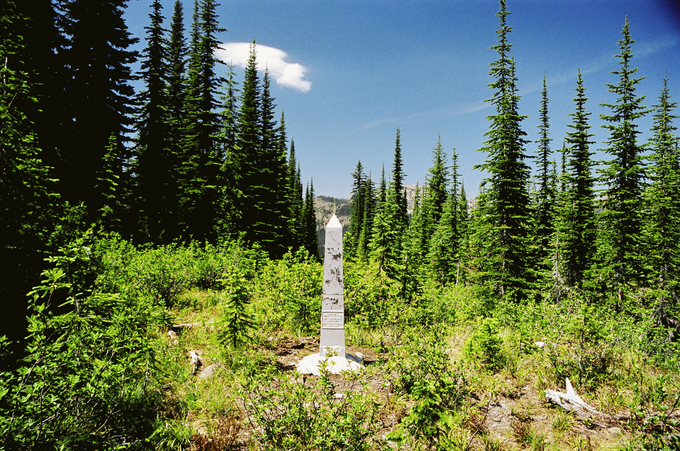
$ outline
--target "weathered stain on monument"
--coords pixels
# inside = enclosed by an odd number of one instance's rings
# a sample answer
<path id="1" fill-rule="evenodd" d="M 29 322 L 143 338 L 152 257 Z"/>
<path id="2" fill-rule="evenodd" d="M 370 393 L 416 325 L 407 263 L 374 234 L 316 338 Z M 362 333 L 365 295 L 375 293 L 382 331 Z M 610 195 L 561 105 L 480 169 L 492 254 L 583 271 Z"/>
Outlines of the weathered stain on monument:
<path id="1" fill-rule="evenodd" d="M 338 310 L 340 306 L 340 298 L 336 296 L 331 296 L 325 295 L 323 296 L 322 309 L 325 310 Z"/>

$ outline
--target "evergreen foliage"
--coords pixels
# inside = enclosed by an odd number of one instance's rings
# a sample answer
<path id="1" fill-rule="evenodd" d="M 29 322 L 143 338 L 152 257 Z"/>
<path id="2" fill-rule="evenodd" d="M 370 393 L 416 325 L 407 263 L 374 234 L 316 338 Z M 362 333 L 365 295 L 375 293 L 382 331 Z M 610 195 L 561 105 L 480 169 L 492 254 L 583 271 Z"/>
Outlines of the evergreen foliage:
<path id="1" fill-rule="evenodd" d="M 549 138 L 548 93 L 545 76 L 544 74 L 541 102 L 539 113 L 540 120 L 537 158 L 539 187 L 536 202 L 536 233 L 537 241 L 535 245 L 538 251 L 537 257 L 539 265 L 539 271 L 545 275 L 550 269 L 549 255 L 550 241 L 555 231 L 555 215 L 556 193 L 551 182 L 551 162 L 550 157 L 552 153 L 550 146 L 551 138 Z"/>
<path id="2" fill-rule="evenodd" d="M 232 274 L 222 282 L 227 285 L 228 299 L 222 320 L 224 325 L 221 332 L 221 337 L 223 342 L 235 348 L 239 348 L 248 343 L 250 338 L 249 333 L 255 325 L 253 317 L 248 311 L 248 306 L 252 296 L 247 278 L 241 274 L 238 268 L 234 268 Z"/>
<path id="3" fill-rule="evenodd" d="M 357 254 L 360 259 L 367 261 L 369 257 L 371 243 L 373 235 L 373 229 L 378 208 L 378 200 L 376 196 L 374 185 L 370 175 L 364 180 L 364 190 L 363 211 L 362 226 L 358 242 L 358 249 Z"/>
<path id="4" fill-rule="evenodd" d="M 581 288 L 593 263 L 597 229 L 595 210 L 594 180 L 591 157 L 593 153 L 589 147 L 593 142 L 588 140 L 594 135 L 589 132 L 588 118 L 590 114 L 585 109 L 586 100 L 582 77 L 579 70 L 576 90 L 575 105 L 575 112 L 571 114 L 573 121 L 569 126 L 571 131 L 567 133 L 565 152 L 567 159 L 564 181 L 565 186 L 561 197 L 560 212 L 562 234 L 560 235 L 562 258 L 562 275 L 567 286 Z"/>
<path id="5" fill-rule="evenodd" d="M 257 168 L 254 172 L 255 177 L 251 180 L 254 184 L 254 202 L 250 207 L 258 210 L 256 214 L 257 220 L 252 226 L 252 235 L 254 240 L 260 243 L 265 251 L 274 258 L 283 256 L 285 244 L 289 241 L 288 230 L 288 207 L 286 203 L 286 153 L 282 152 L 278 139 L 276 122 L 274 118 L 274 106 L 270 91 L 270 77 L 265 69 L 262 86 L 260 119 L 260 144 Z"/>
<path id="6" fill-rule="evenodd" d="M 392 190 L 395 204 L 395 211 L 396 215 L 394 219 L 394 225 L 402 234 L 408 224 L 407 200 L 404 189 L 404 179 L 406 175 L 403 171 L 402 151 L 401 146 L 400 130 L 397 129 L 395 141 L 395 147 L 390 189 Z"/>
<path id="7" fill-rule="evenodd" d="M 222 62 L 213 54 L 219 47 L 218 34 L 226 30 L 219 26 L 216 12 L 217 4 L 214 0 L 196 0 L 194 6 L 191 40 L 189 48 L 186 87 L 185 136 L 179 158 L 180 162 L 181 194 L 179 205 L 182 216 L 181 223 L 186 229 L 185 233 L 200 241 L 213 239 L 216 210 L 213 206 L 218 202 L 220 170 L 224 158 L 221 147 L 217 142 L 221 127 L 220 116 L 217 111 L 219 103 L 219 88 L 224 80 L 217 75 L 217 66 Z"/>
<path id="8" fill-rule="evenodd" d="M 647 219 L 644 225 L 646 246 L 647 266 L 651 271 L 648 278 L 651 288 L 655 290 L 657 314 L 661 322 L 668 323 L 667 311 L 677 316 L 679 304 L 678 284 L 680 283 L 680 253 L 677 246 L 680 241 L 680 151 L 678 138 L 674 133 L 677 128 L 672 122 L 679 117 L 672 112 L 677 106 L 677 102 L 671 102 L 666 78 L 658 102 L 654 107 L 654 120 L 651 137 L 648 145 L 651 151 L 649 173 L 651 184 L 645 191 L 644 201 L 648 206 L 645 216 Z"/>
<path id="9" fill-rule="evenodd" d="M 239 91 L 237 82 L 234 78 L 234 67 L 229 64 L 226 80 L 226 90 L 223 97 L 224 107 L 222 114 L 222 131 L 220 135 L 221 156 L 223 160 L 218 177 L 218 186 L 217 215 L 214 227 L 214 235 L 219 238 L 232 237 L 237 237 L 236 224 L 238 220 L 238 213 L 234 207 L 237 203 L 237 195 L 234 181 L 239 175 L 232 161 L 237 152 L 237 142 L 238 102 L 237 95 Z"/>
<path id="10" fill-rule="evenodd" d="M 458 279 L 459 272 L 460 258 L 463 239 L 464 224 L 467 220 L 467 204 L 462 208 L 459 198 L 459 189 L 458 156 L 454 148 L 451 176 L 452 181 L 447 200 L 444 205 L 442 215 L 430 239 L 427 257 L 434 277 L 444 284 Z"/>
<path id="11" fill-rule="evenodd" d="M 483 268 L 477 275 L 478 283 L 500 298 L 516 301 L 526 298 L 531 285 L 533 270 L 529 246 L 530 215 L 527 185 L 530 174 L 524 149 L 526 143 L 525 134 L 520 125 L 525 116 L 519 115 L 515 63 L 511 56 L 512 45 L 507 40 L 512 27 L 507 24 L 506 0 L 500 0 L 498 38 L 497 44 L 492 47 L 498 54 L 498 59 L 491 64 L 489 73 L 493 80 L 489 86 L 493 91 L 493 96 L 489 101 L 495 109 L 495 114 L 488 116 L 490 127 L 485 134 L 486 140 L 483 147 L 479 150 L 487 154 L 485 162 L 475 167 L 488 173 L 488 178 L 482 183 L 486 190 L 480 221 L 484 223 L 477 227 L 476 233 L 481 235 L 477 241 L 490 250 Z"/>
<path id="12" fill-rule="evenodd" d="M 606 122 L 603 126 L 609 133 L 609 137 L 606 141 L 607 146 L 604 150 L 611 158 L 601 172 L 600 182 L 605 186 L 603 197 L 603 210 L 600 221 L 599 264 L 600 278 L 606 286 L 605 290 L 611 294 L 620 309 L 624 290 L 638 285 L 641 279 L 642 211 L 641 204 L 644 179 L 642 150 L 637 138 L 640 132 L 636 121 L 648 112 L 642 104 L 644 97 L 636 94 L 636 87 L 644 77 L 634 78 L 637 68 L 631 68 L 633 38 L 632 40 L 627 16 L 622 31 L 623 37 L 618 42 L 620 49 L 618 54 L 620 69 L 610 72 L 619 77 L 617 84 L 607 83 L 608 90 L 617 98 L 615 103 L 601 105 L 611 110 L 611 114 L 601 114 L 600 118 Z"/>
<path id="13" fill-rule="evenodd" d="M 135 197 L 141 218 L 139 227 L 142 231 L 142 239 L 158 243 L 163 241 L 161 237 L 172 220 L 173 211 L 172 206 L 174 199 L 173 161 L 168 140 L 171 133 L 171 124 L 167 114 L 169 110 L 167 78 L 169 57 L 168 44 L 164 38 L 162 7 L 160 0 L 154 0 L 150 14 L 151 24 L 147 28 L 147 45 L 142 53 L 141 78 L 146 88 L 137 96 L 140 106 L 140 116 L 136 123 L 137 133 Z"/>
<path id="14" fill-rule="evenodd" d="M 300 247 L 303 243 L 303 238 L 305 233 L 304 228 L 303 212 L 305 196 L 304 196 L 300 170 L 295 154 L 295 148 L 294 141 L 291 139 L 290 149 L 287 164 L 287 182 L 288 186 L 287 191 L 289 198 L 289 211 L 288 215 L 289 221 L 289 231 L 290 241 L 294 247 Z"/>
<path id="15" fill-rule="evenodd" d="M 366 176 L 363 171 L 363 166 L 360 159 L 352 175 L 353 179 L 353 184 L 351 196 L 350 213 L 351 214 L 348 229 L 344 234 L 343 241 L 343 252 L 347 258 L 354 258 L 358 255 L 359 245 L 359 241 L 362 235 L 365 204 L 366 198 Z"/>
<path id="16" fill-rule="evenodd" d="M 132 116 L 134 112 L 131 64 L 137 60 L 137 53 L 129 49 L 138 39 L 131 37 L 124 20 L 123 15 L 127 0 L 117 0 L 106 2 L 94 2 L 87 0 L 69 0 L 64 2 L 64 32 L 68 42 L 60 56 L 60 61 L 68 70 L 64 90 L 66 102 L 62 105 L 62 114 L 66 118 L 63 125 L 65 139 L 59 143 L 58 153 L 61 157 L 56 168 L 56 174 L 60 182 L 60 191 L 66 200 L 74 204 L 83 201 L 87 207 L 89 220 L 95 219 L 102 204 L 103 193 L 95 191 L 96 176 L 102 168 L 109 138 L 112 132 L 116 137 L 119 148 L 116 163 L 116 171 L 121 177 L 130 156 L 128 150 L 124 145 L 133 122 Z"/>
<path id="17" fill-rule="evenodd" d="M 257 71 L 256 52 L 254 42 L 251 47 L 241 92 L 237 141 L 237 152 L 231 161 L 239 175 L 235 182 L 236 191 L 238 196 L 238 204 L 234 206 L 239 213 L 240 224 L 238 230 L 244 234 L 248 242 L 255 242 L 254 225 L 257 221 L 257 213 L 261 207 L 259 203 L 264 200 L 256 198 L 256 190 L 260 188 L 257 177 L 257 170 L 259 161 L 260 139 L 259 133 L 261 129 L 260 120 L 260 98 L 259 77 Z"/>
<path id="18" fill-rule="evenodd" d="M 167 151 L 165 155 L 168 161 L 163 164 L 169 168 L 173 183 L 168 188 L 165 198 L 168 203 L 167 210 L 173 216 L 164 224 L 162 242 L 167 243 L 180 237 L 184 229 L 180 206 L 184 195 L 182 187 L 187 185 L 182 176 L 183 172 L 182 166 L 185 137 L 188 127 L 186 109 L 187 98 L 186 69 L 188 50 L 184 33 L 184 13 L 183 6 L 180 0 L 175 0 L 167 43 L 168 47 L 167 52 L 166 109 L 165 113 L 167 124 L 166 129 Z"/>
<path id="19" fill-rule="evenodd" d="M 448 197 L 448 190 L 449 174 L 446 165 L 446 154 L 443 149 L 441 141 L 441 137 L 438 137 L 437 143 L 433 150 L 432 157 L 432 166 L 428 171 L 425 187 L 425 196 L 422 202 L 428 205 L 424 209 L 427 213 L 426 223 L 433 227 L 437 225 L 443 214 L 444 206 Z"/>
<path id="20" fill-rule="evenodd" d="M 303 224 L 302 231 L 304 232 L 303 239 L 301 244 L 308 253 L 310 255 L 316 258 L 319 258 L 318 250 L 317 225 L 314 202 L 314 192 L 313 181 L 311 181 L 305 193 L 305 202 L 303 208 Z"/>

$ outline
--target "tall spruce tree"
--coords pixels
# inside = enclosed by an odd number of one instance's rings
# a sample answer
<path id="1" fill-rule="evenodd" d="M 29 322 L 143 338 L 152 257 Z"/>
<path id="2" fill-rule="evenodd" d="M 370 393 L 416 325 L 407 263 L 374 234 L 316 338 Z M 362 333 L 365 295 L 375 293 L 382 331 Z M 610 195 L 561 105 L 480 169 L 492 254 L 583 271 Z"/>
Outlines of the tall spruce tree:
<path id="1" fill-rule="evenodd" d="M 575 102 L 575 112 L 570 114 L 574 120 L 567 126 L 572 130 L 567 133 L 566 142 L 567 167 L 565 173 L 565 188 L 560 207 L 561 229 L 562 277 L 568 286 L 581 288 L 586 277 L 587 271 L 591 269 L 595 252 L 595 245 L 597 226 L 595 216 L 594 180 L 591 157 L 593 153 L 589 146 L 594 143 L 588 139 L 595 135 L 588 132 L 590 128 L 588 121 L 590 114 L 585 108 L 586 99 L 582 76 L 579 70 L 577 82 Z"/>
<path id="2" fill-rule="evenodd" d="M 620 69 L 611 72 L 619 77 L 616 84 L 607 84 L 608 89 L 616 98 L 616 102 L 612 104 L 603 103 L 602 106 L 611 110 L 611 114 L 601 114 L 600 118 L 606 122 L 603 126 L 609 133 L 609 137 L 606 141 L 607 146 L 604 150 L 611 158 L 601 172 L 600 182 L 605 186 L 603 208 L 600 228 L 601 234 L 599 246 L 600 258 L 600 280 L 604 281 L 604 290 L 615 299 L 616 304 L 620 309 L 626 289 L 637 284 L 641 277 L 641 235 L 642 213 L 641 204 L 643 185 L 643 163 L 642 150 L 637 138 L 640 133 L 636 121 L 648 112 L 642 104 L 644 97 L 636 94 L 636 87 L 644 77 L 634 78 L 637 68 L 631 68 L 632 45 L 635 41 L 631 39 L 627 16 L 622 30 L 623 38 L 618 41 L 620 50 L 616 57 L 620 59 Z"/>
<path id="3" fill-rule="evenodd" d="M 402 234 L 404 232 L 408 224 L 408 220 L 407 201 L 404 189 L 404 182 L 405 175 L 403 171 L 402 151 L 401 146 L 400 129 L 397 128 L 395 143 L 395 147 L 393 165 L 391 179 L 391 188 L 394 192 L 395 212 L 396 213 L 394 226 L 399 228 Z"/>
<path id="4" fill-rule="evenodd" d="M 405 253 L 406 253 L 407 267 L 413 272 L 420 269 L 424 260 L 423 249 L 423 240 L 425 236 L 424 229 L 424 217 L 422 213 L 422 195 L 423 189 L 417 184 L 415 188 L 413 208 L 410 219 L 406 238 Z"/>
<path id="5" fill-rule="evenodd" d="M 361 161 L 359 160 L 354 172 L 351 174 L 353 178 L 353 185 L 350 202 L 350 220 L 347 232 L 344 234 L 343 243 L 343 250 L 346 258 L 355 258 L 358 254 L 359 242 L 363 229 L 365 194 L 366 187 L 365 183 L 366 177 Z"/>
<path id="6" fill-rule="evenodd" d="M 650 273 L 650 286 L 656 290 L 657 314 L 662 323 L 668 322 L 667 313 L 669 312 L 675 315 L 679 314 L 680 253 L 678 246 L 680 239 L 680 155 L 679 140 L 675 133 L 676 128 L 672 122 L 679 117 L 672 112 L 677 106 L 677 102 L 671 102 L 667 83 L 668 79 L 664 79 L 663 85 L 658 104 L 654 105 L 655 110 L 652 135 L 649 141 L 651 167 L 649 173 L 651 183 L 645 193 L 645 201 L 649 206 L 645 227 L 646 237 L 646 251 Z"/>
<path id="7" fill-rule="evenodd" d="M 432 152 L 432 166 L 428 171 L 425 187 L 425 196 L 423 202 L 427 204 L 426 211 L 428 215 L 427 219 L 427 223 L 434 227 L 437 225 L 443 213 L 444 206 L 448 197 L 448 189 L 449 175 L 446 163 L 446 157 L 440 137 L 438 137 L 437 143 Z"/>
<path id="8" fill-rule="evenodd" d="M 378 210 L 378 200 L 375 191 L 374 184 L 369 173 L 364 181 L 363 196 L 363 213 L 362 226 L 358 242 L 358 248 L 357 255 L 360 260 L 367 261 L 369 258 L 370 248 L 373 236 L 374 221 Z"/>
<path id="9" fill-rule="evenodd" d="M 388 198 L 377 211 L 373 219 L 371 240 L 368 246 L 370 260 L 377 264 L 379 272 L 383 272 L 389 277 L 395 280 L 400 280 L 401 268 L 401 244 L 399 234 L 399 230 L 394 228 L 391 219 L 397 215 L 397 200 L 396 202 L 394 191 L 390 190 Z"/>
<path id="10" fill-rule="evenodd" d="M 422 233 L 420 237 L 420 249 L 418 254 L 425 258 L 429 252 L 430 241 L 442 216 L 448 196 L 448 179 L 449 175 L 446 163 L 446 156 L 439 136 L 437 142 L 432 152 L 432 165 L 429 169 L 422 189 L 422 193 L 420 205 L 420 212 Z"/>
<path id="11" fill-rule="evenodd" d="M 551 139 L 549 130 L 548 97 L 546 79 L 544 74 L 541 101 L 541 106 L 539 112 L 539 135 L 537 152 L 538 174 L 538 181 L 539 185 L 536 202 L 536 243 L 537 257 L 541 273 L 547 273 L 550 269 L 549 257 L 550 253 L 550 241 L 554 232 L 555 209 L 556 194 L 551 183 L 551 162 L 550 157 L 552 152 L 550 148 Z"/>
<path id="12" fill-rule="evenodd" d="M 467 280 L 465 267 L 464 258 L 469 248 L 469 241 L 470 219 L 467 197 L 463 181 L 461 181 L 460 193 L 458 197 L 458 206 L 457 210 L 458 218 L 459 239 L 458 244 L 458 259 L 456 273 L 456 286 L 460 283 L 464 284 Z"/>
<path id="13" fill-rule="evenodd" d="M 314 199 L 314 193 L 313 180 L 310 180 L 310 183 L 307 188 L 305 194 L 305 202 L 303 208 L 303 215 L 304 231 L 303 246 L 310 254 L 316 258 L 320 257 L 319 256 L 317 230 L 316 213 Z"/>
<path id="14" fill-rule="evenodd" d="M 90 220 L 96 219 L 104 202 L 105 193 L 100 193 L 95 190 L 97 175 L 102 170 L 110 136 L 115 134 L 118 147 L 114 162 L 117 174 L 122 177 L 130 156 L 125 144 L 133 123 L 132 114 L 134 110 L 131 65 L 136 61 L 137 53 L 130 48 L 138 41 L 128 31 L 123 15 L 128 0 L 114 0 L 106 2 L 85 0 L 67 0 L 63 5 L 65 13 L 64 31 L 68 39 L 61 61 L 68 69 L 65 97 L 69 101 L 63 105 L 62 113 L 66 118 L 63 133 L 68 137 L 61 141 L 59 151 L 61 158 L 56 169 L 64 198 L 72 203 L 86 202 Z"/>
<path id="15" fill-rule="evenodd" d="M 217 109 L 219 105 L 219 89 L 223 80 L 217 73 L 217 66 L 222 62 L 214 55 L 220 44 L 216 35 L 226 30 L 219 25 L 216 10 L 218 3 L 214 0 L 195 0 L 188 64 L 186 108 L 186 124 L 181 173 L 183 194 L 180 207 L 183 214 L 183 221 L 187 229 L 186 234 L 198 240 L 210 240 L 214 238 L 216 207 L 219 197 L 219 180 L 223 159 L 222 150 L 218 143 L 221 124 Z"/>
<path id="16" fill-rule="evenodd" d="M 220 135 L 221 156 L 223 160 L 218 179 L 218 198 L 216 208 L 218 212 L 215 225 L 215 236 L 219 239 L 237 236 L 236 224 L 238 223 L 238 214 L 235 208 L 237 204 L 237 196 L 235 181 L 239 175 L 231 161 L 237 151 L 238 103 L 237 95 L 239 91 L 233 65 L 228 65 L 225 90 L 223 98 L 224 106 L 222 113 L 222 131 Z"/>
<path id="17" fill-rule="evenodd" d="M 150 24 L 147 28 L 147 45 L 142 53 L 141 76 L 144 87 L 137 99 L 141 107 L 140 114 L 136 126 L 138 132 L 135 152 L 137 158 L 135 170 L 136 174 L 135 200 L 139 204 L 141 239 L 157 243 L 161 242 L 168 222 L 172 221 L 172 204 L 174 200 L 173 160 L 170 156 L 170 144 L 168 138 L 170 134 L 170 121 L 167 116 L 168 108 L 168 88 L 167 83 L 168 45 L 164 36 L 162 9 L 161 0 L 154 0 L 151 5 Z"/>
<path id="18" fill-rule="evenodd" d="M 293 140 L 291 140 L 290 148 L 287 163 L 287 178 L 288 188 L 287 190 L 289 198 L 288 202 L 289 208 L 289 231 L 292 247 L 297 248 L 304 245 L 303 208 L 305 199 L 301 179 L 300 169 L 297 162 L 295 151 L 295 145 Z"/>
<path id="19" fill-rule="evenodd" d="M 459 210 L 458 190 L 460 174 L 458 172 L 458 156 L 454 148 L 453 152 L 451 176 L 451 186 L 439 221 L 436 225 L 431 236 L 427 255 L 431 270 L 436 279 L 445 284 L 454 279 L 458 262 L 460 242 L 461 238 L 459 221 L 461 217 Z"/>
<path id="20" fill-rule="evenodd" d="M 168 41 L 167 109 L 166 116 L 168 123 L 167 135 L 168 147 L 168 165 L 171 169 L 172 178 L 174 182 L 168 195 L 168 210 L 173 216 L 165 225 L 163 241 L 169 242 L 179 237 L 183 228 L 180 205 L 184 196 L 181 185 L 186 185 L 182 176 L 184 173 L 182 164 L 184 155 L 184 148 L 185 136 L 188 129 L 186 109 L 186 60 L 188 51 L 185 37 L 183 5 L 180 0 L 175 0 Z"/>
<path id="21" fill-rule="evenodd" d="M 457 201 L 457 193 L 452 191 L 449 195 L 443 209 L 442 215 L 439 222 L 434 229 L 434 232 L 430 238 L 427 259 L 429 262 L 429 267 L 433 279 L 444 285 L 450 281 L 455 271 L 458 247 L 457 232 L 457 221 L 458 217 L 456 213 Z"/>
<path id="22" fill-rule="evenodd" d="M 404 243 L 408 225 L 408 214 L 403 182 L 404 178 L 400 136 L 400 130 L 397 129 L 395 144 L 394 159 L 391 179 L 387 189 L 384 205 L 380 208 L 373 227 L 372 241 L 378 243 L 374 239 L 376 235 L 375 227 L 380 225 L 380 231 L 386 227 L 385 233 L 379 233 L 381 244 L 387 251 L 387 258 L 391 261 L 384 266 L 389 269 L 389 276 L 403 281 L 407 274 L 403 271 Z"/>
<path id="23" fill-rule="evenodd" d="M 376 204 L 377 202 L 377 211 L 383 208 L 386 202 L 387 198 L 387 181 L 385 175 L 385 169 L 383 164 L 381 172 L 381 177 L 378 190 Z"/>
<path id="24" fill-rule="evenodd" d="M 293 198 L 294 191 L 292 190 L 290 166 L 288 144 L 284 112 L 282 110 L 278 128 L 276 132 L 276 143 L 277 151 L 282 157 L 284 163 L 283 168 L 283 173 L 280 180 L 281 186 L 281 193 L 285 210 L 284 215 L 286 220 L 284 225 L 285 233 L 285 242 L 282 244 L 284 248 L 291 248 L 295 249 L 299 247 L 296 237 L 297 234 L 294 225 L 295 218 L 293 214 L 293 210 L 301 205 L 302 198 Z M 297 160 L 293 163 L 293 169 L 297 164 Z M 293 204 L 297 205 L 294 208 Z"/>
<path id="25" fill-rule="evenodd" d="M 270 91 L 270 77 L 266 68 L 263 78 L 260 108 L 260 146 L 258 150 L 258 164 L 251 180 L 255 183 L 251 208 L 257 209 L 257 220 L 253 225 L 253 239 L 259 242 L 272 258 L 276 258 L 282 255 L 289 240 L 288 229 L 288 206 L 285 195 L 286 183 L 286 153 L 281 153 L 277 135 L 277 126 L 274 116 L 274 101 Z"/>
<path id="26" fill-rule="evenodd" d="M 489 73 L 493 80 L 489 86 L 494 93 L 490 101 L 496 112 L 489 116 L 490 128 L 485 134 L 486 140 L 480 151 L 487 153 L 486 162 L 475 167 L 486 172 L 489 177 L 484 181 L 486 196 L 479 219 L 486 224 L 477 226 L 477 233 L 483 233 L 484 237 L 479 238 L 488 244 L 490 253 L 478 278 L 478 283 L 490 291 L 490 295 L 516 301 L 526 298 L 532 277 L 529 239 L 530 221 L 529 198 L 526 186 L 531 173 L 525 161 L 526 157 L 524 146 L 527 142 L 521 124 L 524 117 L 519 114 L 514 60 L 510 57 L 512 45 L 507 40 L 512 28 L 507 23 L 506 0 L 500 0 L 498 39 L 497 44 L 492 47 L 498 54 L 498 59 L 491 64 Z"/>
<path id="27" fill-rule="evenodd" d="M 237 151 L 230 160 L 239 176 L 235 181 L 236 191 L 238 195 L 238 202 L 236 206 L 240 223 L 238 228 L 239 232 L 245 233 L 246 242 L 254 243 L 257 237 L 254 233 L 254 225 L 258 220 L 257 216 L 260 208 L 250 208 L 253 203 L 261 201 L 255 199 L 256 192 L 259 188 L 257 184 L 259 180 L 257 171 L 259 162 L 261 120 L 260 111 L 260 105 L 261 97 L 257 67 L 255 42 L 253 42 L 250 48 L 249 58 L 245 70 L 240 99 L 240 107 L 238 119 Z"/>

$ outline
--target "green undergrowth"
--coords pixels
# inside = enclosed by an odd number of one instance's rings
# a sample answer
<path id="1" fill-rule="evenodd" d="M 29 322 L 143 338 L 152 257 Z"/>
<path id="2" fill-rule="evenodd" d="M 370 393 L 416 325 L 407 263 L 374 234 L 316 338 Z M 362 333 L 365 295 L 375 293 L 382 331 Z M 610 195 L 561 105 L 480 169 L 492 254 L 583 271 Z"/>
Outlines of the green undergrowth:
<path id="1" fill-rule="evenodd" d="M 259 251 L 228 242 L 218 246 L 173 246 L 139 249 L 115 237 L 101 239 L 85 236 L 51 259 L 53 266 L 29 297 L 30 326 L 25 358 L 5 366 L 0 383 L 0 427 L 3 449 L 157 449 L 162 450 L 287 449 L 312 450 L 341 449 L 674 449 L 678 443 L 677 409 L 680 405 L 680 360 L 677 343 L 667 341 L 668 333 L 654 323 L 652 315 L 626 316 L 576 297 L 550 302 L 489 306 L 468 286 L 443 286 L 425 279 L 406 300 L 400 286 L 371 264 L 344 262 L 346 337 L 348 350 L 366 354 L 366 367 L 359 373 L 334 375 L 323 369 L 321 377 L 297 374 L 293 363 L 318 348 L 322 265 L 304 252 L 290 252 L 277 262 L 269 260 Z M 626 416 L 625 420 L 603 426 L 546 403 L 545 389 L 564 391 L 566 377 L 585 401 L 604 414 Z"/>

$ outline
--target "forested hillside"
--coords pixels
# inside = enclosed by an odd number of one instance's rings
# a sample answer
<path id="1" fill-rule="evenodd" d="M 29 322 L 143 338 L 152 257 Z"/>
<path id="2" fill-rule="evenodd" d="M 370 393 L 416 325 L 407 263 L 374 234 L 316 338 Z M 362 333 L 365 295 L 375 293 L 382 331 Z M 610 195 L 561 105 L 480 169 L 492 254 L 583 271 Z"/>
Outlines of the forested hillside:
<path id="1" fill-rule="evenodd" d="M 190 30 L 184 30 L 184 4 L 179 0 L 165 13 L 159 0 L 151 0 L 145 37 L 130 36 L 123 18 L 127 0 L 7 0 L 1 3 L 3 36 L 0 44 L 1 260 L 6 263 L 0 293 L 7 306 L 0 338 L 0 449 L 587 449 L 614 446 L 630 449 L 672 449 L 678 446 L 680 383 L 680 145 L 668 80 L 645 80 L 635 67 L 635 45 L 627 18 L 618 41 L 617 67 L 606 86 L 588 86 L 587 76 L 578 71 L 568 135 L 551 138 L 549 88 L 544 77 L 536 153 L 528 153 L 507 2 L 500 0 L 494 59 L 489 66 L 489 116 L 479 167 L 486 175 L 475 200 L 467 198 L 456 149 L 448 153 L 440 139 L 433 137 L 432 164 L 422 186 L 405 186 L 401 131 L 397 127 L 391 171 L 374 181 L 357 161 L 350 201 L 315 195 L 313 181 L 303 184 L 294 142 L 271 94 L 269 72 L 257 69 L 257 44 L 253 42 L 243 80 L 214 56 L 222 26 L 214 0 L 195 0 Z M 367 355 L 365 373 L 307 380 L 293 371 L 295 360 L 316 347 L 321 303 L 320 228 L 334 212 L 344 217 L 345 317 L 348 346 Z M 602 118 L 607 135 L 604 160 L 595 160 L 586 87 L 610 93 Z M 596 411 L 568 413 L 548 405 L 546 388 L 562 388 L 567 378 Z M 641 83 L 659 82 L 660 96 L 651 103 L 635 92 Z M 650 140 L 641 141 L 640 118 L 653 116 Z M 140 54 L 130 49 L 139 38 L 146 44 Z"/>

